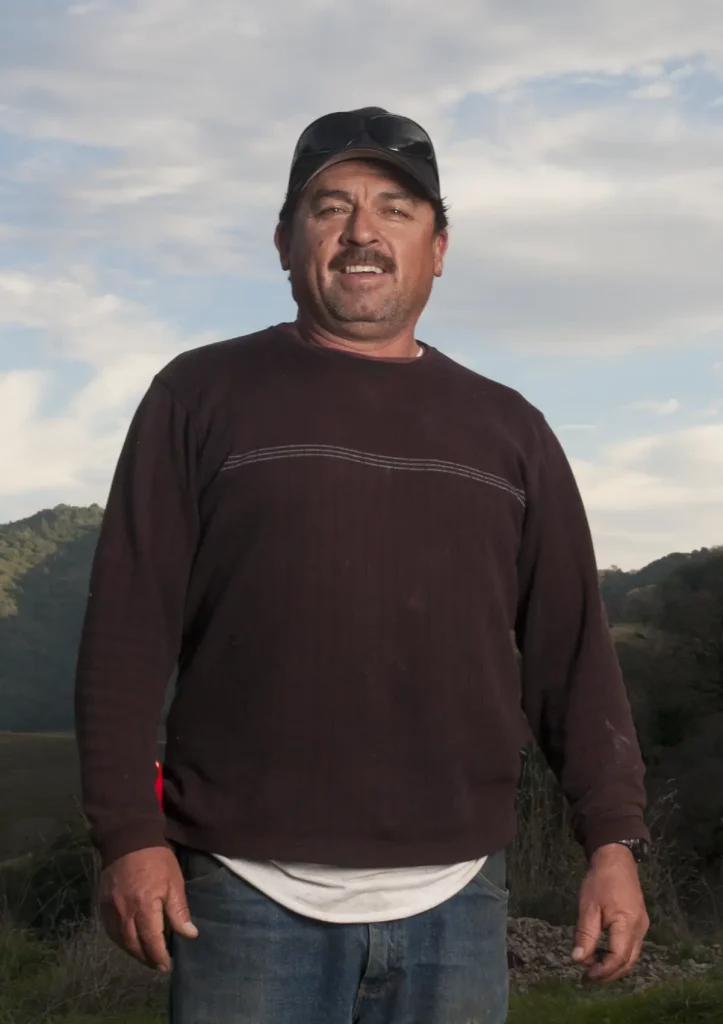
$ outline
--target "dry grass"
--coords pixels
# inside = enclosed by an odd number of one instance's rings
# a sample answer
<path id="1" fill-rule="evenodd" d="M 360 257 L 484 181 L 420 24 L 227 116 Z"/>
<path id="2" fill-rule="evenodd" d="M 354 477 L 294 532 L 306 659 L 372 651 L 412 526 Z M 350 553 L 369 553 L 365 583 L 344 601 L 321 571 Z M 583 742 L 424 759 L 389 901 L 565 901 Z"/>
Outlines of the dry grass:
<path id="1" fill-rule="evenodd" d="M 554 924 L 574 925 L 577 916 L 579 886 L 587 866 L 583 852 L 574 839 L 570 825 L 570 813 L 554 777 L 535 747 L 527 755 L 518 800 L 518 833 L 509 851 L 510 911 L 513 916 L 537 917 Z M 651 922 L 650 938 L 663 944 L 694 941 L 694 926 L 684 906 L 682 894 L 690 895 L 697 889 L 702 892 L 704 884 L 692 865 L 685 860 L 667 835 L 668 822 L 675 807 L 675 793 L 669 792 L 650 805 L 647 818 L 654 839 L 652 860 L 639 870 Z M 708 931 L 720 931 L 720 922 L 708 920 Z"/>
<path id="2" fill-rule="evenodd" d="M 50 974 L 45 998 L 48 1012 L 56 1014 L 70 1011 L 88 1014 L 117 1014 L 141 1007 L 161 1008 L 165 1002 L 168 982 L 166 978 L 135 961 L 113 944 L 107 937 L 98 919 L 94 916 L 88 923 L 73 931 L 59 947 L 57 959 Z"/>
<path id="3" fill-rule="evenodd" d="M 584 854 L 572 836 L 569 811 L 552 774 L 535 747 L 527 752 L 517 803 L 518 827 L 516 838 L 508 852 L 509 874 L 511 895 L 510 912 L 513 916 L 537 917 L 555 924 L 572 924 L 575 920 L 578 887 L 585 868 Z"/>
<path id="4" fill-rule="evenodd" d="M 44 942 L 28 931 L 20 928 L 4 914 L 0 924 L 0 1024 L 48 1024 L 52 1021 L 83 1015 L 95 1020 L 105 1020 L 145 1008 L 155 1015 L 162 1013 L 166 1002 L 167 979 L 136 962 L 111 943 L 96 918 L 71 930 L 55 942 Z"/>
<path id="5" fill-rule="evenodd" d="M 47 1024 L 62 1020 L 108 1021 L 146 1009 L 154 1020 L 165 1006 L 168 979 L 132 959 L 110 941 L 101 925 L 93 896 L 97 891 L 100 864 L 77 827 L 68 831 L 64 841 L 34 855 L 29 865 L 0 872 L 0 995 L 0 1024 Z"/>

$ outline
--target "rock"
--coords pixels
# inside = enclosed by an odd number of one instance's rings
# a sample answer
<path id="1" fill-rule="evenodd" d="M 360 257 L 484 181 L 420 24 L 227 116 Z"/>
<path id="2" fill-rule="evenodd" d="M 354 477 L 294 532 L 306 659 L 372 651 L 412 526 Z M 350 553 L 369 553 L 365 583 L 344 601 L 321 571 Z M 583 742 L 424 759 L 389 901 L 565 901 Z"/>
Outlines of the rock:
<path id="1" fill-rule="evenodd" d="M 555 926 L 535 918 L 509 918 L 508 923 L 508 964 L 511 988 L 521 992 L 536 984 L 553 979 L 569 981 L 582 986 L 586 968 L 572 962 L 570 958 L 574 942 L 574 928 L 570 926 Z M 616 987 L 632 991 L 642 990 L 670 978 L 700 977 L 713 968 L 723 966 L 723 948 L 718 944 L 705 947 L 699 960 L 692 956 L 676 964 L 670 948 L 645 940 L 638 963 L 630 974 L 616 983 Z M 603 952 L 608 948 L 604 936 L 597 950 Z"/>

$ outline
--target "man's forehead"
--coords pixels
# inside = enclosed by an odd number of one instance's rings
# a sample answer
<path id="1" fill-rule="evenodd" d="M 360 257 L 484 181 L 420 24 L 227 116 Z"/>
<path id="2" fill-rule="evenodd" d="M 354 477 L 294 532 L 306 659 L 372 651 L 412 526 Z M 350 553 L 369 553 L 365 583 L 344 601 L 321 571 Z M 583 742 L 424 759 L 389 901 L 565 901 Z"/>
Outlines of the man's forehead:
<path id="1" fill-rule="evenodd" d="M 377 194 L 395 198 L 407 198 L 412 201 L 418 201 L 415 192 L 409 184 L 404 173 L 392 165 L 376 160 L 358 158 L 337 163 L 318 173 L 309 183 L 305 191 L 310 199 L 332 192 L 343 192 L 351 195 L 370 190 Z"/>

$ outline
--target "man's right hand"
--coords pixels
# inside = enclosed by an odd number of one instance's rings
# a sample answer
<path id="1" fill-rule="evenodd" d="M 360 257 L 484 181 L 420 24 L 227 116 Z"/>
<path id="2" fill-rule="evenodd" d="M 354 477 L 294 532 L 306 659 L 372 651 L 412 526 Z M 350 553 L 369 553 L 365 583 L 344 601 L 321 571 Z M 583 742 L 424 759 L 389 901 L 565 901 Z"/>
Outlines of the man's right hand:
<path id="1" fill-rule="evenodd" d="M 167 973 L 171 968 L 171 960 L 164 936 L 164 927 L 166 918 L 171 930 L 186 938 L 196 938 L 198 931 L 191 921 L 185 893 L 185 883 L 178 860 L 171 849 L 164 847 L 152 847 L 127 854 L 112 862 L 102 873 L 99 888 L 99 909 L 102 922 L 110 938 L 122 949 L 148 966 Z"/>

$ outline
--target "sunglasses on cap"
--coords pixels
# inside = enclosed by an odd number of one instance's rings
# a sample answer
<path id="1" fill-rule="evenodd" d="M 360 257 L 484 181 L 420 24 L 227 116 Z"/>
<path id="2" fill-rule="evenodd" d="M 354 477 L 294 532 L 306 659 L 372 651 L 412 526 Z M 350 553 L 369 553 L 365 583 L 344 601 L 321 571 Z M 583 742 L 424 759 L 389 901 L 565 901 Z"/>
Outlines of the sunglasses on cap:
<path id="1" fill-rule="evenodd" d="M 387 153 L 393 162 L 413 175 L 434 198 L 439 198 L 439 177 L 435 153 L 431 139 L 422 127 L 410 119 L 384 111 L 380 108 L 369 108 L 358 111 L 331 113 L 320 118 L 307 127 L 301 135 L 295 148 L 291 164 L 290 187 L 295 190 L 302 189 L 309 179 L 329 158 L 353 149 L 378 151 L 382 157 Z"/>

